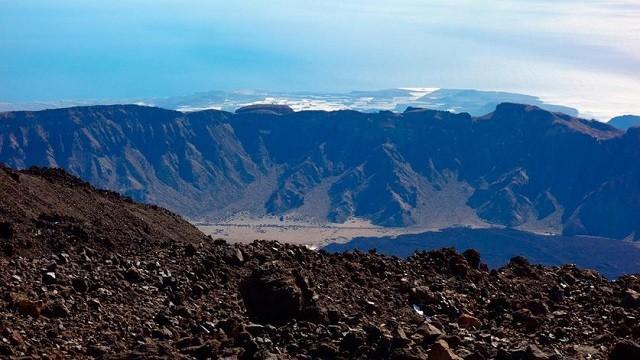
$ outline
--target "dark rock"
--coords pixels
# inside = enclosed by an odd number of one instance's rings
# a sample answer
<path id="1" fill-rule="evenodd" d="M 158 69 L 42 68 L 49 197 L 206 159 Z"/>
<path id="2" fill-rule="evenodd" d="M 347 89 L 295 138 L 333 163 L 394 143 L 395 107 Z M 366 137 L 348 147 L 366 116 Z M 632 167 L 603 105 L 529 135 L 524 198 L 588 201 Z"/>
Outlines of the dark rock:
<path id="1" fill-rule="evenodd" d="M 640 359 L 640 345 L 634 342 L 628 341 L 620 341 L 614 345 L 609 355 L 609 360 L 625 360 Z"/>
<path id="2" fill-rule="evenodd" d="M 303 300 L 302 293 L 290 271 L 273 266 L 258 269 L 251 274 L 251 276 L 242 282 L 241 289 L 242 296 L 249 315 L 258 323 L 267 323 L 276 325 L 280 325 L 285 323 L 292 319 L 300 317 L 303 306 Z"/>
<path id="3" fill-rule="evenodd" d="M 477 250 L 473 249 L 469 249 L 465 251 L 464 250 L 463 255 L 472 269 L 478 269 L 480 265 L 481 261 L 481 257 L 479 252 Z"/>
<path id="4" fill-rule="evenodd" d="M 542 316 L 546 315 L 549 311 L 548 307 L 546 304 L 539 300 L 528 300 L 525 308 L 529 309 L 534 316 Z"/>
<path id="5" fill-rule="evenodd" d="M 381 329 L 377 326 L 372 324 L 364 324 L 363 329 L 367 335 L 367 341 L 370 342 L 376 342 L 382 337 L 383 333 Z"/>
<path id="6" fill-rule="evenodd" d="M 14 232 L 13 228 L 13 224 L 9 222 L 0 222 L 0 239 L 12 239 L 13 237 Z"/>
<path id="7" fill-rule="evenodd" d="M 173 323 L 173 319 L 167 315 L 163 310 L 156 315 L 154 319 L 155 321 L 158 325 L 167 326 Z"/>
<path id="8" fill-rule="evenodd" d="M 545 353 L 536 346 L 534 345 L 530 345 L 526 347 L 527 348 L 510 351 L 508 356 L 510 360 L 545 360 L 549 359 L 549 355 Z"/>
<path id="9" fill-rule="evenodd" d="M 173 333 L 168 329 L 166 327 L 162 327 L 159 329 L 155 329 L 152 331 L 152 335 L 154 338 L 161 339 L 170 339 L 173 337 Z"/>
<path id="10" fill-rule="evenodd" d="M 343 338 L 340 343 L 340 350 L 352 353 L 356 352 L 365 342 L 365 337 L 362 333 L 354 331 L 349 331 Z"/>
<path id="11" fill-rule="evenodd" d="M 458 325 L 462 328 L 468 329 L 471 328 L 477 328 L 481 327 L 482 323 L 479 319 L 468 314 L 462 314 L 458 319 Z"/>
<path id="12" fill-rule="evenodd" d="M 101 357 L 109 353 L 110 351 L 109 347 L 102 345 L 88 345 L 86 350 L 87 354 L 88 355 L 94 357 Z"/>
<path id="13" fill-rule="evenodd" d="M 47 285 L 55 284 L 56 280 L 56 276 L 55 272 L 45 272 L 42 276 L 42 282 Z"/>
<path id="14" fill-rule="evenodd" d="M 640 306 L 640 293 L 637 292 L 631 289 L 627 289 L 624 294 L 622 300 L 622 305 L 627 308 L 639 308 Z"/>
<path id="15" fill-rule="evenodd" d="M 71 282 L 74 290 L 80 293 L 85 293 L 89 288 L 89 284 L 87 280 L 83 278 L 72 278 Z"/>
<path id="16" fill-rule="evenodd" d="M 42 310 L 41 315 L 51 318 L 66 318 L 72 316 L 66 305 L 57 301 L 53 301 L 55 302 L 50 302 L 46 304 Z"/>
<path id="17" fill-rule="evenodd" d="M 434 343 L 431 348 L 428 352 L 428 360 L 462 360 L 462 358 L 457 355 L 449 348 L 449 344 L 443 340 L 439 340 Z"/>
<path id="18" fill-rule="evenodd" d="M 0 355 L 9 357 L 14 355 L 14 352 L 12 348 L 8 344 L 0 343 Z"/>
<path id="19" fill-rule="evenodd" d="M 143 280 L 142 275 L 141 275 L 139 270 L 133 267 L 131 267 L 126 271 L 125 275 L 125 279 L 130 282 L 134 283 L 139 282 Z"/>
<path id="20" fill-rule="evenodd" d="M 416 332 L 422 335 L 426 344 L 432 344 L 441 336 L 445 334 L 442 331 L 433 325 L 427 322 L 425 322 L 419 326 Z"/>
<path id="21" fill-rule="evenodd" d="M 215 349 L 210 342 L 205 344 L 183 348 L 181 351 L 182 353 L 191 355 L 197 359 L 211 359 L 216 357 Z"/>
<path id="22" fill-rule="evenodd" d="M 185 247 L 185 255 L 189 257 L 190 257 L 194 256 L 197 252 L 198 251 L 194 244 L 187 244 Z"/>
<path id="23" fill-rule="evenodd" d="M 64 253 L 61 253 L 56 256 L 56 260 L 58 263 L 58 264 L 62 265 L 66 264 L 70 262 L 70 257 L 68 254 Z"/>
<path id="24" fill-rule="evenodd" d="M 394 331 L 393 336 L 392 342 L 392 346 L 399 348 L 403 348 L 408 347 L 412 342 L 412 340 L 408 338 L 404 330 L 399 326 L 397 326 Z"/>
<path id="25" fill-rule="evenodd" d="M 95 311 L 98 311 L 101 307 L 102 306 L 100 302 L 96 299 L 89 299 L 88 302 L 89 308 Z"/>
<path id="26" fill-rule="evenodd" d="M 464 257 L 460 256 L 454 256 L 449 259 L 449 267 L 452 274 L 458 277 L 465 277 L 469 272 L 469 266 L 467 262 Z"/>
<path id="27" fill-rule="evenodd" d="M 521 324 L 526 332 L 533 332 L 537 330 L 540 326 L 540 321 L 536 317 L 532 315 L 530 310 L 526 309 L 521 309 L 513 313 L 513 321 L 516 323 Z"/>
<path id="28" fill-rule="evenodd" d="M 15 300 L 14 304 L 17 309 L 18 313 L 31 316 L 35 318 L 39 317 L 43 308 L 42 302 L 38 301 L 32 301 L 25 298 L 20 297 Z"/>
<path id="29" fill-rule="evenodd" d="M 550 289 L 549 293 L 549 297 L 552 301 L 557 302 L 561 302 L 564 298 L 564 290 L 559 287 L 560 286 L 555 285 Z"/>
<path id="30" fill-rule="evenodd" d="M 335 358 L 338 352 L 338 349 L 333 345 L 329 343 L 320 343 L 316 348 L 312 348 L 310 352 L 311 354 L 316 356 L 320 358 Z"/>
<path id="31" fill-rule="evenodd" d="M 425 305 L 434 304 L 439 300 L 428 287 L 424 286 L 420 286 L 410 289 L 410 301 L 415 304 L 421 305 Z"/>

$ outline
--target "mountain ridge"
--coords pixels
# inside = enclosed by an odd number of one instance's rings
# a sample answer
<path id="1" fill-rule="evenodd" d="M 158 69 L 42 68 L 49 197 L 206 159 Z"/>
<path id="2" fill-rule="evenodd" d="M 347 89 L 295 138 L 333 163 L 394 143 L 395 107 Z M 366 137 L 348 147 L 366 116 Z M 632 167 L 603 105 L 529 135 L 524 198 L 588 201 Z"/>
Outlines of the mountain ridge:
<path id="1" fill-rule="evenodd" d="M 0 114 L 0 160 L 14 167 L 59 166 L 96 185 L 118 191 L 139 201 L 156 203 L 193 218 L 227 216 L 238 210 L 240 203 L 253 214 L 296 215 L 310 193 L 321 186 L 328 187 L 321 196 L 330 208 L 306 215 L 340 222 L 356 216 L 384 226 L 416 226 L 445 227 L 457 224 L 500 225 L 529 230 L 623 238 L 640 236 L 640 225 L 633 223 L 640 205 L 634 200 L 639 187 L 638 154 L 634 149 L 639 138 L 602 123 L 551 112 L 529 105 L 502 103 L 492 113 L 480 117 L 416 108 L 401 112 L 360 113 L 352 110 L 299 112 L 263 110 L 255 106 L 239 113 L 211 110 L 187 113 L 133 105 L 84 107 L 38 112 L 10 112 Z M 454 221 L 440 214 L 466 214 Z M 603 207 L 618 210 L 615 220 Z"/>

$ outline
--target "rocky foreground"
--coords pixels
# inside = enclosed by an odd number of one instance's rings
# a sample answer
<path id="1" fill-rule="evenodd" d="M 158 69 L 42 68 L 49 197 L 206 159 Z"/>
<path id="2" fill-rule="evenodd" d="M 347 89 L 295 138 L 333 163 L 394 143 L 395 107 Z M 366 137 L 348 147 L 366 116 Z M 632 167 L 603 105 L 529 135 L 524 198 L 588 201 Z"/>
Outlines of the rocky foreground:
<path id="1" fill-rule="evenodd" d="M 515 258 L 504 268 L 489 271 L 476 251 L 468 250 L 461 254 L 449 249 L 418 253 L 404 260 L 372 253 L 330 254 L 275 242 L 257 241 L 249 245 L 235 245 L 205 237 L 182 220 L 162 209 L 135 204 L 115 194 L 100 191 L 59 171 L 37 169 L 23 172 L 0 168 L 0 270 L 0 357 L 71 358 L 226 358 L 259 359 L 321 358 L 464 359 L 640 359 L 640 305 L 640 276 L 627 276 L 611 282 L 596 273 L 571 266 L 547 267 L 532 265 L 522 258 Z"/>

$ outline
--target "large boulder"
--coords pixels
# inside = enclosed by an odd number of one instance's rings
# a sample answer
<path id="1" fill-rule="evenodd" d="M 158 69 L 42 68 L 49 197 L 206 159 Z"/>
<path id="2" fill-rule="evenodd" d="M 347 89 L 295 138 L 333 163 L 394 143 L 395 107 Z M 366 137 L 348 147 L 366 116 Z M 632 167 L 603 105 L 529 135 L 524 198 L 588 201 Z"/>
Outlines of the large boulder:
<path id="1" fill-rule="evenodd" d="M 280 268 L 273 263 L 271 266 L 265 266 L 257 269 L 246 279 L 241 284 L 241 293 L 247 311 L 250 317 L 255 321 L 259 323 L 266 323 L 276 325 L 281 325 L 286 323 L 292 319 L 300 317 L 303 309 L 303 294 L 294 277 L 290 270 Z"/>
<path id="2" fill-rule="evenodd" d="M 609 355 L 609 360 L 623 360 L 640 359 L 640 345 L 634 342 L 628 341 L 621 341 L 616 344 Z"/>

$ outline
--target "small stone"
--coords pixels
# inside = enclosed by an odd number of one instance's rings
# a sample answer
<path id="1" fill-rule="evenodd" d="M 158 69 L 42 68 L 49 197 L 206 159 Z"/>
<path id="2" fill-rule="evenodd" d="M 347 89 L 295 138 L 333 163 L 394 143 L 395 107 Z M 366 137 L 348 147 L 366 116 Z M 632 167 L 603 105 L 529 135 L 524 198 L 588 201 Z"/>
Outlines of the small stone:
<path id="1" fill-rule="evenodd" d="M 87 291 L 89 287 L 89 285 L 86 279 L 80 278 L 73 278 L 71 281 L 73 289 L 79 293 L 83 293 Z"/>
<path id="2" fill-rule="evenodd" d="M 99 310 L 101 306 L 101 303 L 96 299 L 90 299 L 88 302 L 89 308 L 90 308 L 95 311 Z"/>
<path id="3" fill-rule="evenodd" d="M 418 305 L 423 305 L 434 304 L 439 300 L 437 298 L 429 288 L 425 286 L 418 286 L 410 289 L 410 301 Z"/>
<path id="4" fill-rule="evenodd" d="M 190 257 L 194 256 L 197 252 L 197 249 L 194 244 L 188 244 L 185 248 L 185 255 L 189 257 Z"/>
<path id="5" fill-rule="evenodd" d="M 332 344 L 328 343 L 322 343 L 317 346 L 317 348 L 312 350 L 312 354 L 313 352 L 317 357 L 324 358 L 335 358 L 338 352 L 338 351 Z"/>
<path id="6" fill-rule="evenodd" d="M 626 308 L 636 308 L 640 307 L 640 293 L 637 292 L 631 289 L 627 289 L 624 294 L 624 295 L 622 299 L 622 305 Z"/>
<path id="7" fill-rule="evenodd" d="M 458 325 L 462 328 L 468 329 L 471 328 L 477 328 L 481 327 L 482 324 L 480 320 L 468 314 L 464 314 L 459 317 L 458 321 Z"/>
<path id="8" fill-rule="evenodd" d="M 366 311 L 369 312 L 374 312 L 377 308 L 377 307 L 376 303 L 369 300 L 365 300 L 363 304 Z"/>
<path id="9" fill-rule="evenodd" d="M 55 283 L 56 281 L 56 276 L 55 272 L 45 272 L 42 276 L 42 282 L 47 285 L 50 285 Z"/>
<path id="10" fill-rule="evenodd" d="M 211 343 L 205 343 L 205 344 L 193 346 L 186 347 L 181 350 L 182 353 L 188 354 L 198 359 L 216 358 L 215 350 Z"/>
<path id="11" fill-rule="evenodd" d="M 56 260 L 58 264 L 62 265 L 66 264 L 70 262 L 70 258 L 68 254 L 64 253 L 61 253 L 56 256 Z"/>
<path id="12" fill-rule="evenodd" d="M 125 275 L 125 279 L 130 282 L 135 283 L 135 282 L 139 282 L 143 279 L 138 269 L 131 267 L 126 271 Z"/>
<path id="13" fill-rule="evenodd" d="M 510 359 L 520 360 L 546 360 L 550 357 L 535 345 L 530 345 L 525 348 L 514 350 L 509 353 Z"/>
<path id="14" fill-rule="evenodd" d="M 41 313 L 45 316 L 51 318 L 66 318 L 70 316 L 70 312 L 66 306 L 63 303 L 55 301 L 57 302 L 51 302 L 45 305 Z"/>
<path id="15" fill-rule="evenodd" d="M 241 264 L 244 262 L 244 257 L 242 251 L 238 248 L 236 248 L 235 251 L 235 257 L 238 263 Z"/>
<path id="16" fill-rule="evenodd" d="M 428 360 L 462 360 L 462 358 L 455 354 L 449 347 L 448 343 L 443 340 L 438 340 L 431 348 L 428 353 Z"/>
<path id="17" fill-rule="evenodd" d="M 168 329 L 165 327 L 161 327 L 163 328 L 157 329 L 152 331 L 152 335 L 154 338 L 161 339 L 170 339 L 173 337 L 173 333 Z"/>
<path id="18" fill-rule="evenodd" d="M 402 328 L 398 326 L 395 330 L 393 335 L 393 342 L 395 346 L 395 347 L 402 348 L 409 347 L 412 341 L 407 337 L 405 332 Z"/>
<path id="19" fill-rule="evenodd" d="M 13 350 L 12 349 L 8 344 L 0 343 L 0 355 L 5 356 L 13 356 L 14 354 Z"/>
<path id="20" fill-rule="evenodd" d="M 21 346 L 25 343 L 24 339 L 21 334 L 17 331 L 15 330 L 5 329 L 4 333 L 3 331 L 3 336 L 5 336 L 13 346 Z"/>
<path id="21" fill-rule="evenodd" d="M 546 360 L 550 357 L 549 356 L 535 345 L 529 345 L 526 350 L 526 354 L 527 354 L 529 360 Z"/>
<path id="22" fill-rule="evenodd" d="M 23 298 L 19 298 L 15 303 L 18 313 L 25 315 L 29 315 L 35 318 L 39 317 L 42 310 L 42 303 L 33 301 Z"/>
<path id="23" fill-rule="evenodd" d="M 88 355 L 95 357 L 101 357 L 108 353 L 109 353 L 109 349 L 107 346 L 99 345 L 88 345 L 86 351 Z"/>
<path id="24" fill-rule="evenodd" d="M 526 308 L 529 309 L 534 316 L 539 316 L 546 315 L 549 311 L 548 307 L 546 304 L 539 300 L 531 300 L 526 303 Z"/>
<path id="25" fill-rule="evenodd" d="M 436 341 L 439 337 L 443 335 L 442 331 L 433 325 L 427 322 L 422 323 L 415 332 L 423 336 L 425 343 L 430 344 Z"/>
<path id="26" fill-rule="evenodd" d="M 170 317 L 164 312 L 159 312 L 155 317 L 154 321 L 155 320 L 157 324 L 165 326 L 170 325 L 173 321 L 174 320 Z"/>
<path id="27" fill-rule="evenodd" d="M 359 347 L 363 345 L 365 340 L 363 334 L 355 331 L 349 331 L 340 342 L 340 349 L 348 352 L 353 353 L 357 351 Z"/>
<path id="28" fill-rule="evenodd" d="M 57 263 L 55 262 L 50 262 L 46 267 L 46 271 L 51 272 L 55 272 L 57 269 Z"/>

